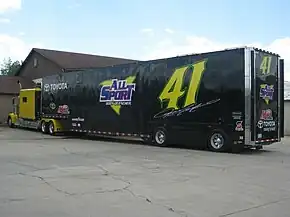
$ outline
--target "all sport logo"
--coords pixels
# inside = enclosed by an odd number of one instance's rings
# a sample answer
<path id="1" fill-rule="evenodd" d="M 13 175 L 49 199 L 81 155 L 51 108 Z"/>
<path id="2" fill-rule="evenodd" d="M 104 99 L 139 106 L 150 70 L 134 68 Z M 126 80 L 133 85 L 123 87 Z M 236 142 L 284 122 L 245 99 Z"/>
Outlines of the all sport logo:
<path id="1" fill-rule="evenodd" d="M 269 104 L 269 101 L 272 100 L 273 100 L 274 89 L 274 85 L 263 84 L 261 85 L 260 86 L 260 97 L 265 100 L 266 104 Z"/>
<path id="2" fill-rule="evenodd" d="M 112 80 L 111 80 L 110 84 L 105 84 L 101 87 L 100 96 L 100 102 L 103 102 L 107 104 L 105 105 L 131 105 L 132 97 L 134 90 L 135 92 L 136 84 L 127 80 L 122 80 L 114 79 Z"/>

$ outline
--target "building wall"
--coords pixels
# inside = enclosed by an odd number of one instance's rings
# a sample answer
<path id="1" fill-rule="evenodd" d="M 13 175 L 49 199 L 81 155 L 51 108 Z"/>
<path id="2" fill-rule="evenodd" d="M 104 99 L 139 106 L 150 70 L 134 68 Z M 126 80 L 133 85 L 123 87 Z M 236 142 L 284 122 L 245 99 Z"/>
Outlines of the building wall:
<path id="1" fill-rule="evenodd" d="M 290 136 L 290 100 L 286 100 L 284 105 L 284 129 L 285 127 L 284 131 L 285 135 Z"/>
<path id="2" fill-rule="evenodd" d="M 56 73 L 61 72 L 62 69 L 59 66 L 45 58 L 36 52 L 33 52 L 29 58 L 28 61 L 23 68 L 20 73 L 20 77 L 21 76 L 28 78 L 32 80 L 38 79 L 46 76 L 49 75 Z"/>
<path id="3" fill-rule="evenodd" d="M 6 123 L 7 119 L 7 116 L 9 112 L 12 112 L 12 107 L 13 109 L 12 103 L 12 99 L 13 95 L 4 95 L 0 94 L 0 124 L 5 123 Z"/>

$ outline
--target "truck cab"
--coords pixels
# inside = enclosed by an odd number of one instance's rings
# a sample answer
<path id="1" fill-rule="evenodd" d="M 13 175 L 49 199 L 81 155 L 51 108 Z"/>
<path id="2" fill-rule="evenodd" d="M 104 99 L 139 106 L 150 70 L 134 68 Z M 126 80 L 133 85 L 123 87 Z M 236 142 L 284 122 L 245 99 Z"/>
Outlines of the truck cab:
<path id="1" fill-rule="evenodd" d="M 35 126 L 32 128 L 37 128 L 37 126 L 35 125 L 40 118 L 41 100 L 41 89 L 39 88 L 32 88 L 30 89 L 21 89 L 19 95 L 20 96 L 14 97 L 12 99 L 12 112 L 8 114 L 7 122 L 9 127 L 13 127 L 16 125 L 22 124 L 27 125 L 27 124 Z"/>

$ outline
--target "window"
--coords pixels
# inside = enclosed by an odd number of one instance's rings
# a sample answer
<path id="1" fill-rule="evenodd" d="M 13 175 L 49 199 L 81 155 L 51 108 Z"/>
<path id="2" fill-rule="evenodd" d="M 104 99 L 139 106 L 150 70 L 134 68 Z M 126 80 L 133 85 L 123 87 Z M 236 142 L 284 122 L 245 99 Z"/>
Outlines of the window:
<path id="1" fill-rule="evenodd" d="M 27 97 L 22 97 L 22 101 L 23 103 L 27 103 Z"/>
<path id="2" fill-rule="evenodd" d="M 35 69 L 38 65 L 38 59 L 36 58 L 34 58 L 33 65 L 33 66 Z"/>

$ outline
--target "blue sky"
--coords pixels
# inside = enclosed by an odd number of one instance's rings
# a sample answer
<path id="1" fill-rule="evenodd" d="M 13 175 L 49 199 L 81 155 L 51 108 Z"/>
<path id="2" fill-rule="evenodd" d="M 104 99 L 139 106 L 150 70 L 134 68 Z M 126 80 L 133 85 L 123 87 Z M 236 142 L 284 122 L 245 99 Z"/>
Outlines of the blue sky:
<path id="1" fill-rule="evenodd" d="M 1 47 L 6 39 L 1 41 L 1 34 L 19 41 L 23 47 L 21 52 L 22 56 L 36 43 L 46 48 L 92 53 L 104 55 L 121 56 L 139 59 L 165 55 L 175 55 L 175 53 L 198 52 L 203 49 L 198 47 L 201 42 L 192 42 L 198 38 L 207 40 L 207 48 L 218 44 L 218 48 L 230 45 L 255 43 L 270 48 L 275 40 L 284 40 L 275 45 L 275 50 L 290 56 L 289 52 L 280 50 L 285 47 L 287 43 L 290 51 L 290 28 L 288 28 L 290 20 L 290 1 L 282 0 L 278 1 L 262 0 L 251 1 L 247 0 L 240 1 L 222 0 L 217 1 L 211 0 L 206 1 L 184 0 L 134 0 L 102 0 L 66 0 L 58 1 L 54 0 L 46 1 L 22 0 L 20 8 L 13 10 L 12 6 L 0 14 L 0 21 L 5 19 L 11 22 L 0 22 L 0 58 L 6 55 Z M 7 49 L 10 45 L 5 44 L 7 53 L 13 55 L 15 47 Z M 21 0 L 8 0 L 12 3 Z M 6 1 L 0 0 L 0 3 Z M 185 46 L 189 48 L 184 50 Z"/>

